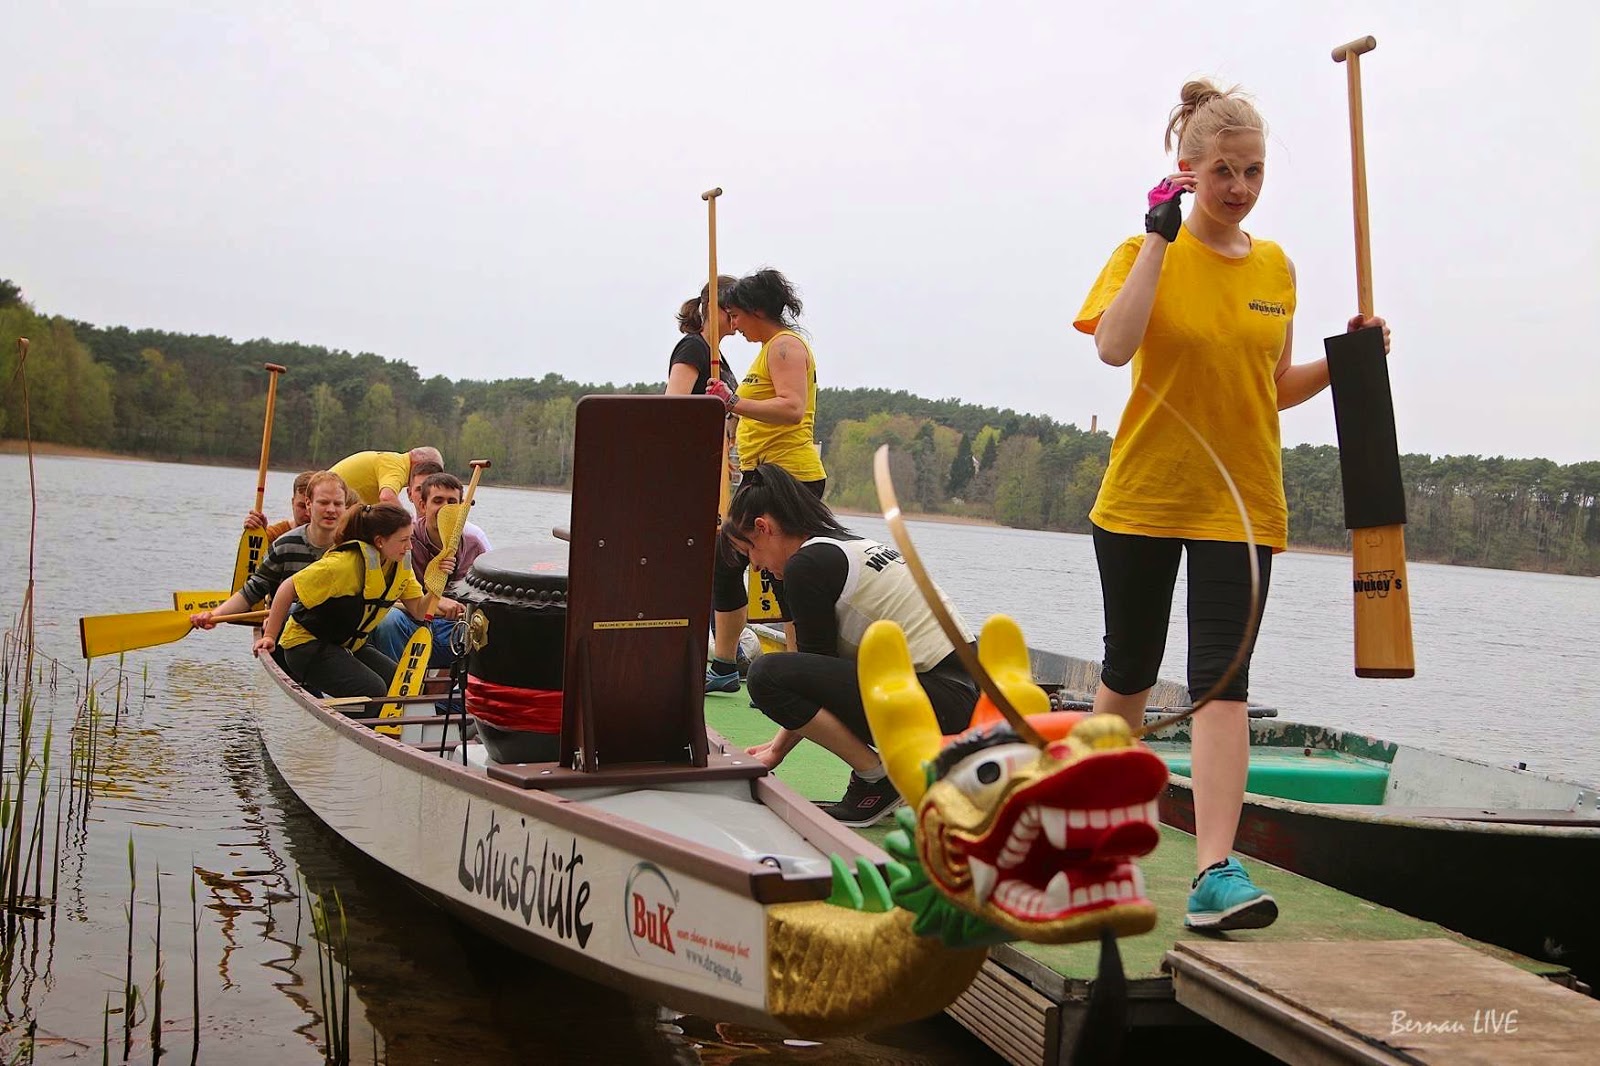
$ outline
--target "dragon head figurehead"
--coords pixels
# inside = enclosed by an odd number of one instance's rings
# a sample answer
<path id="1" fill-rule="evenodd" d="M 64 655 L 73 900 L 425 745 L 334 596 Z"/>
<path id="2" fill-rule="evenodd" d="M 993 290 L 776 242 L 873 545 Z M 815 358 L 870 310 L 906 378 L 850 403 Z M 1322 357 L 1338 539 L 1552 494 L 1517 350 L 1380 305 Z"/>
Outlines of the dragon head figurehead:
<path id="1" fill-rule="evenodd" d="M 1157 918 L 1134 861 L 1158 844 L 1156 803 L 1169 775 L 1161 759 L 1133 738 L 1125 721 L 1116 715 L 1050 711 L 1048 697 L 1031 679 L 1028 653 L 1020 630 L 1011 619 L 997 615 L 983 628 L 978 657 L 1004 695 L 1043 739 L 1043 747 L 1023 741 L 986 697 L 981 698 L 968 730 L 952 738 L 942 735 L 927 697 L 918 683 L 904 635 L 894 623 L 878 621 L 865 634 L 858 658 L 858 673 L 871 731 L 893 782 L 915 813 L 913 847 L 928 882 L 957 907 L 1014 938 L 1058 944 L 1097 938 L 1105 928 L 1120 936 L 1147 932 Z"/>

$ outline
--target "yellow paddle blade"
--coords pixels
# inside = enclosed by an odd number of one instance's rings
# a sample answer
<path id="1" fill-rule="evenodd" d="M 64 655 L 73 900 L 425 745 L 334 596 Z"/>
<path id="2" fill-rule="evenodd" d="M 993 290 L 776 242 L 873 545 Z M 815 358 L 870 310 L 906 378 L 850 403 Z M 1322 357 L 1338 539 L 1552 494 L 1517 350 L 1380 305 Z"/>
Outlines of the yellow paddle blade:
<path id="1" fill-rule="evenodd" d="M 231 592 L 226 590 L 181 590 L 173 592 L 173 606 L 175 610 L 191 614 L 206 610 L 213 610 L 231 597 Z"/>
<path id="2" fill-rule="evenodd" d="M 246 529 L 241 534 L 236 555 L 231 589 L 235 591 L 241 588 L 260 563 L 267 549 L 267 541 L 265 529 Z"/>
<path id="3" fill-rule="evenodd" d="M 188 613 L 180 611 L 154 611 L 150 612 L 80 617 L 80 634 L 83 654 L 86 659 L 173 642 L 187 635 L 192 629 Z"/>
<path id="4" fill-rule="evenodd" d="M 747 622 L 780 622 L 787 621 L 774 589 L 772 577 L 767 572 L 752 566 L 748 568 L 747 581 Z"/>
<path id="5" fill-rule="evenodd" d="M 432 643 L 431 625 L 425 621 L 415 630 L 403 652 L 387 694 L 392 697 L 416 696 L 422 693 L 425 675 L 431 655 Z M 380 711 L 379 718 L 401 718 L 404 714 L 405 705 L 397 703 L 384 704 Z M 376 732 L 398 737 L 400 733 L 399 726 L 377 727 Z"/>
<path id="6" fill-rule="evenodd" d="M 467 519 L 469 509 L 466 503 L 443 505 L 437 515 L 437 519 L 442 549 L 430 562 L 423 577 L 423 585 L 427 592 L 435 596 L 443 596 L 446 585 L 451 575 L 444 572 L 439 565 L 442 559 L 454 555 Z"/>

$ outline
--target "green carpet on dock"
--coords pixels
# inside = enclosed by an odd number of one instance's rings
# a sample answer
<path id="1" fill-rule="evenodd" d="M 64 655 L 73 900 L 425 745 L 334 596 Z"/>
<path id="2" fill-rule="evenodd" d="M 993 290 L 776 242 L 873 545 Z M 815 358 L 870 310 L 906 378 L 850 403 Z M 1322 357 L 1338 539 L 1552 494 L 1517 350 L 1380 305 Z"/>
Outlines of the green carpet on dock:
<path id="1" fill-rule="evenodd" d="M 1158 908 L 1158 924 L 1151 933 L 1119 941 L 1125 969 L 1129 979 L 1161 977 L 1161 960 L 1175 941 L 1193 939 L 1242 939 L 1256 941 L 1384 941 L 1442 937 L 1465 943 L 1536 974 L 1560 973 L 1565 969 L 1470 940 L 1439 925 L 1413 918 L 1245 856 L 1254 883 L 1272 894 L 1280 907 L 1279 921 L 1267 929 L 1208 937 L 1183 928 L 1188 889 L 1196 867 L 1194 836 L 1163 825 L 1161 845 L 1139 862 L 1146 881 L 1146 894 Z M 815 745 L 802 742 L 776 771 L 779 778 L 802 795 L 813 800 L 834 800 L 843 795 L 847 778 L 846 765 Z M 772 723 L 751 706 L 743 689 L 736 693 L 708 695 L 705 706 L 707 725 L 727 740 L 731 749 L 764 742 L 775 732 Z M 1046 946 L 1018 942 L 1013 946 L 1071 980 L 1092 980 L 1097 959 L 1097 945 Z M 889 829 L 887 822 L 861 832 L 880 846 Z"/>

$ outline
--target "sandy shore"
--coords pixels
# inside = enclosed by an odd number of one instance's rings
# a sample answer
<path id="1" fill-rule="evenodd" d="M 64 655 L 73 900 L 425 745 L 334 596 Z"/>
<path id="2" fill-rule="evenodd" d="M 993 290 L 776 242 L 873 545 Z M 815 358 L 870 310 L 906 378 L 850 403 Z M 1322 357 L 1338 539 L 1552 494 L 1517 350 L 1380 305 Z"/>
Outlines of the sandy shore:
<path id="1" fill-rule="evenodd" d="M 158 461 L 146 457 L 56 443 L 35 441 L 32 446 L 33 454 L 38 455 L 77 457 L 131 461 Z M 26 454 L 28 449 L 26 440 L 18 438 L 0 439 L 0 454 Z"/>

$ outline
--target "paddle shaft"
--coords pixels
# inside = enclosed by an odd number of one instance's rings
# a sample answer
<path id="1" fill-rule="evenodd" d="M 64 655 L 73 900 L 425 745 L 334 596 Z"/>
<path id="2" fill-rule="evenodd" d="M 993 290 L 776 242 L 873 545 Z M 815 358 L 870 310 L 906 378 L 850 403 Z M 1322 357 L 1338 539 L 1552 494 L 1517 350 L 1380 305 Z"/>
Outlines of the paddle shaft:
<path id="1" fill-rule="evenodd" d="M 719 291 L 719 278 L 717 258 L 716 202 L 723 190 L 718 186 L 701 194 L 708 207 L 708 231 L 709 269 L 707 322 L 709 351 L 707 384 L 720 378 Z M 728 464 L 728 435 L 725 421 L 720 448 L 719 521 L 727 515 L 730 504 L 730 490 Z"/>
<path id="2" fill-rule="evenodd" d="M 1360 677 L 1413 677 L 1415 669 L 1403 524 L 1352 529 L 1355 672 Z M 1371 35 L 1334 48 L 1332 59 L 1346 66 L 1350 129 L 1358 307 L 1362 318 L 1372 318 L 1374 310 L 1360 56 L 1376 48 L 1376 40 Z"/>
<path id="3" fill-rule="evenodd" d="M 286 367 L 277 364 L 267 363 L 263 365 L 269 374 L 269 387 L 266 408 L 255 499 L 255 511 L 262 512 L 264 507 L 266 475 L 268 467 L 275 407 L 275 398 L 279 374 L 286 373 Z"/>

